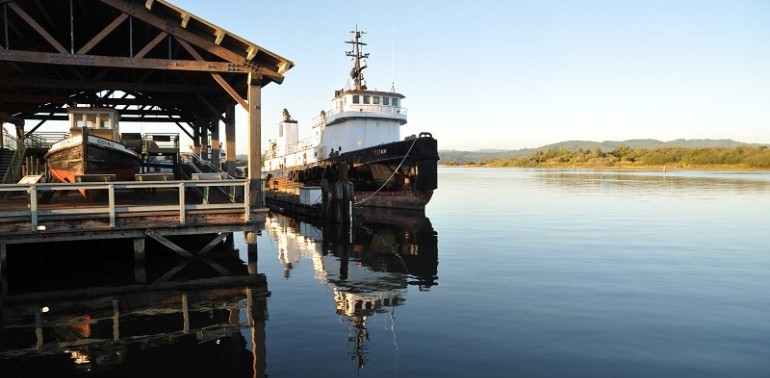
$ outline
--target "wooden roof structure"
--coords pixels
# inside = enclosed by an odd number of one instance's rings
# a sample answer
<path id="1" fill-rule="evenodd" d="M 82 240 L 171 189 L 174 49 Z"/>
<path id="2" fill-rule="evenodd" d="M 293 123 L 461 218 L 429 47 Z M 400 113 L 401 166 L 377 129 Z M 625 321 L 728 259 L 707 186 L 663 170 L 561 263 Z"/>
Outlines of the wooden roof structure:
<path id="1" fill-rule="evenodd" d="M 38 124 L 24 131 L 30 133 L 49 120 L 66 120 L 66 107 L 74 106 L 112 107 L 119 110 L 122 121 L 175 123 L 192 138 L 208 130 L 216 130 L 211 120 L 225 120 L 225 114 L 239 105 L 249 111 L 249 99 L 251 95 L 261 96 L 260 88 L 270 83 L 282 83 L 285 72 L 294 66 L 293 62 L 163 0 L 0 0 L 0 121 L 11 122 L 39 120 Z M 259 125 L 259 113 L 248 117 Z M 188 125 L 193 132 L 185 130 Z"/>

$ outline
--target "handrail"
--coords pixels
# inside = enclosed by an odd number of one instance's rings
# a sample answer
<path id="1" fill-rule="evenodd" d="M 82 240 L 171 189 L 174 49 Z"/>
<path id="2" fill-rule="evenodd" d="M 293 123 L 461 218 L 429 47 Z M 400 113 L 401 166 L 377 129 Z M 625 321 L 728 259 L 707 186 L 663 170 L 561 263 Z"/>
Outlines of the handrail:
<path id="1" fill-rule="evenodd" d="M 182 158 L 182 159 L 191 161 L 193 166 L 197 169 L 198 173 L 202 173 L 215 172 L 219 173 L 221 172 L 225 174 L 227 179 L 236 179 L 225 172 L 215 166 L 198 155 L 194 153 L 190 152 L 184 152 L 179 154 Z M 205 167 L 205 170 L 202 170 L 201 167 Z"/>
<path id="2" fill-rule="evenodd" d="M 67 138 L 68 133 L 64 132 L 36 132 L 33 134 L 27 134 L 24 139 L 25 145 L 30 148 L 35 148 L 48 149 L 54 144 L 58 142 Z"/>
<path id="3" fill-rule="evenodd" d="M 0 172 L 0 184 L 12 184 L 20 178 L 27 148 L 41 148 L 48 149 L 53 144 L 65 138 L 68 134 L 59 132 L 43 132 L 28 135 L 21 139 L 19 139 L 12 135 L 4 132 L 0 141 L 0 147 L 15 151 L 11 160 L 9 168 L 4 172 Z"/>
<path id="4" fill-rule="evenodd" d="M 225 210 L 242 209 L 244 224 L 251 221 L 251 214 L 249 194 L 249 180 L 239 179 L 228 180 L 168 181 L 140 182 L 126 181 L 99 183 L 45 183 L 0 185 L 0 193 L 22 192 L 27 194 L 27 209 L 5 209 L 0 206 L 0 219 L 23 218 L 28 218 L 33 230 L 37 230 L 41 222 L 56 217 L 60 218 L 70 216 L 81 217 L 85 215 L 92 217 L 109 218 L 110 228 L 116 228 L 116 219 L 120 214 L 153 213 L 164 211 L 173 211 L 179 214 L 179 224 L 185 224 L 187 215 L 192 211 L 201 210 Z M 38 203 L 38 194 L 44 192 L 76 191 L 79 190 L 108 190 L 108 204 L 97 204 L 68 209 L 62 209 L 42 208 Z M 166 204 L 136 205 L 118 205 L 115 201 L 115 191 L 130 189 L 160 189 L 162 188 L 174 188 L 178 189 L 179 202 L 172 205 Z M 225 186 L 243 188 L 243 202 L 191 204 L 185 203 L 185 190 L 190 188 L 222 187 Z"/>
<path id="5" fill-rule="evenodd" d="M 162 152 L 179 152 L 180 145 L 179 140 L 179 134 L 175 133 L 151 133 L 141 135 L 140 140 L 143 153 Z"/>
<path id="6" fill-rule="evenodd" d="M 12 140 L 16 142 L 16 148 L 13 148 L 14 152 L 9 166 L 7 170 L 3 173 L 2 180 L 0 180 L 0 184 L 9 184 L 15 182 L 20 176 L 21 169 L 23 157 L 26 151 L 26 147 L 25 143 L 21 142 L 17 139 L 9 135 L 6 141 Z"/>
<path id="7" fill-rule="evenodd" d="M 230 175 L 225 171 L 223 171 L 193 152 L 184 152 L 179 154 L 183 161 L 184 160 L 189 161 L 189 165 L 194 168 L 197 173 L 209 173 L 213 172 L 222 174 L 223 179 L 231 180 L 236 178 Z M 223 188 L 219 187 L 218 189 L 225 195 L 229 196 L 232 202 L 241 195 L 236 189 L 235 187 L 231 187 L 230 191 L 226 192 Z"/>
<path id="8" fill-rule="evenodd" d="M 21 171 L 25 154 L 27 147 L 25 143 L 21 142 L 13 156 L 11 164 L 11 170 L 10 180 L 17 181 L 21 176 Z M 4 181 L 9 179 L 6 174 L 6 176 L 4 179 L 3 183 L 11 183 Z"/>
<path id="9" fill-rule="evenodd" d="M 14 151 L 14 157 L 15 155 L 15 151 L 17 148 L 17 139 L 9 134 L 4 132 L 0 136 L 0 148 Z M 12 168 L 12 163 L 5 172 L 0 172 L 0 184 L 8 182 L 11 174 Z"/>
<path id="10" fill-rule="evenodd" d="M 17 138 L 3 130 L 2 134 L 0 134 L 0 148 L 11 149 L 16 149 L 17 143 Z"/>

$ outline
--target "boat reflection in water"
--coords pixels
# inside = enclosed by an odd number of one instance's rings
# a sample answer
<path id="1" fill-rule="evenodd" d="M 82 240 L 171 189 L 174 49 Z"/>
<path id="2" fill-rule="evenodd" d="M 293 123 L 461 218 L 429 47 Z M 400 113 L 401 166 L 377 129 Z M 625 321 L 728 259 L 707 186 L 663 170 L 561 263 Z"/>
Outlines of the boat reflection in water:
<path id="1" fill-rule="evenodd" d="M 27 251 L 8 251 L 8 276 L 2 298 L 0 325 L 0 377 L 73 377 L 77 376 L 142 377 L 265 377 L 265 335 L 266 301 L 269 294 L 264 275 L 249 273 L 248 265 L 239 259 L 237 249 L 223 255 L 215 251 L 195 259 L 181 259 L 172 253 L 162 257 L 153 257 L 149 249 L 146 264 L 134 264 L 130 250 L 124 255 L 96 248 L 77 257 L 80 266 L 69 268 L 75 255 L 22 253 Z M 113 256 L 104 258 L 105 252 Z"/>
<path id="2" fill-rule="evenodd" d="M 364 209 L 352 227 L 328 226 L 324 227 L 279 214 L 272 214 L 267 218 L 265 229 L 276 241 L 280 260 L 285 269 L 285 276 L 289 278 L 293 266 L 303 259 L 312 260 L 315 279 L 327 284 L 334 299 L 336 313 L 347 321 L 350 327 L 351 358 L 360 370 L 367 363 L 365 341 L 370 339 L 367 329 L 367 318 L 381 314 L 392 317 L 395 307 L 405 304 L 409 286 L 414 286 L 421 291 L 427 291 L 437 283 L 438 254 L 437 236 L 430 221 L 422 213 L 387 209 Z"/>

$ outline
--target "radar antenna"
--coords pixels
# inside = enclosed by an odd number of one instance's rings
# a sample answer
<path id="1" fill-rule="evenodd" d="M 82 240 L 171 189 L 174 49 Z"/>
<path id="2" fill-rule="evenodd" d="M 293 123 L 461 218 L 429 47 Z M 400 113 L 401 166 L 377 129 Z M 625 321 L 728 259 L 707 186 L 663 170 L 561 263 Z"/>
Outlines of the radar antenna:
<path id="1" fill-rule="evenodd" d="M 368 58 L 369 53 L 364 53 L 361 51 L 361 47 L 367 45 L 361 41 L 363 34 L 367 33 L 363 31 L 359 31 L 356 25 L 356 30 L 352 31 L 353 36 L 350 41 L 345 42 L 353 45 L 353 51 L 346 51 L 346 56 L 352 57 L 354 62 L 354 66 L 351 71 L 350 75 L 354 83 L 354 90 L 366 90 L 367 88 L 366 83 L 364 79 L 363 70 L 367 68 L 365 60 L 361 60 Z"/>

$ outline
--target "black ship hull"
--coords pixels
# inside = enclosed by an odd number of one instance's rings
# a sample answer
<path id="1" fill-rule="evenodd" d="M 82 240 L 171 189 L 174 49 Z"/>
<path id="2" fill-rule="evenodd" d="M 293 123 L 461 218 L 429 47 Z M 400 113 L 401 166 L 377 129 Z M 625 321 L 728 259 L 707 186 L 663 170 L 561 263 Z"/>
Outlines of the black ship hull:
<path id="1" fill-rule="evenodd" d="M 333 153 L 331 157 L 315 164 L 302 167 L 286 168 L 269 173 L 267 179 L 266 201 L 268 205 L 279 202 L 283 206 L 295 200 L 289 193 L 303 187 L 322 187 L 325 182 L 348 181 L 352 184 L 354 192 L 354 202 L 356 206 L 418 210 L 424 210 L 437 186 L 437 166 L 439 158 L 437 150 L 437 142 L 430 134 L 424 133 L 417 137 L 343 153 Z"/>

